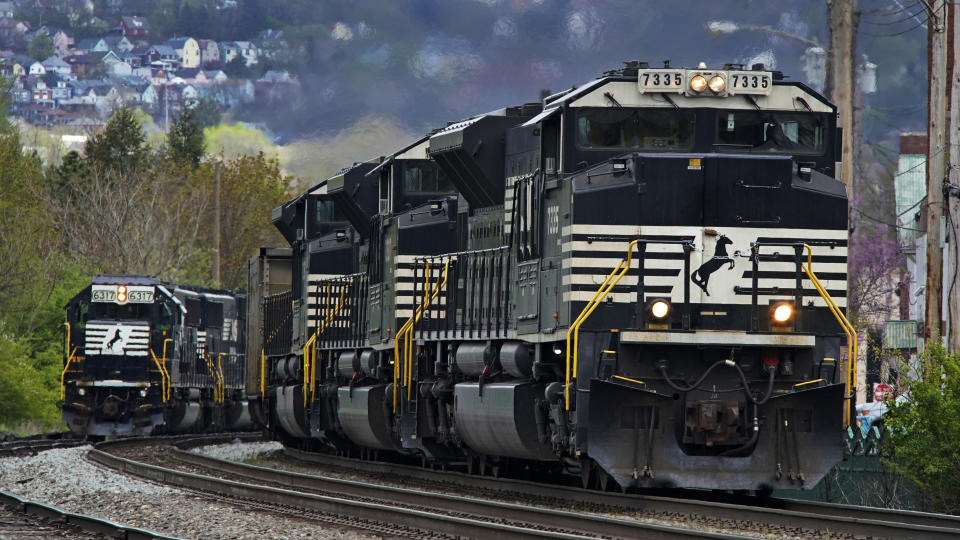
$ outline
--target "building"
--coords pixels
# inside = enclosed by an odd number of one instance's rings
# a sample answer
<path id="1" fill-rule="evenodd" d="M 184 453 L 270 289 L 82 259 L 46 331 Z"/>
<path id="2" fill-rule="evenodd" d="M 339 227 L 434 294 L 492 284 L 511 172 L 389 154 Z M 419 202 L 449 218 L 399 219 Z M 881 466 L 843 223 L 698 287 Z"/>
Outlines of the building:
<path id="1" fill-rule="evenodd" d="M 239 56 L 243 58 L 246 67 L 254 65 L 258 62 L 258 50 L 250 41 L 230 41 L 220 43 L 221 59 L 224 65 L 225 65 Z"/>
<path id="2" fill-rule="evenodd" d="M 201 60 L 201 65 L 206 69 L 220 67 L 221 57 L 219 45 L 216 41 L 207 39 L 202 39 L 197 41 L 200 48 Z"/>
<path id="3" fill-rule="evenodd" d="M 196 39 L 187 37 L 189 38 L 173 38 L 166 41 L 164 45 L 174 50 L 180 63 L 181 68 L 186 69 L 195 69 L 200 67 L 201 63 L 201 49 Z"/>
<path id="4" fill-rule="evenodd" d="M 121 18 L 117 29 L 121 35 L 134 42 L 148 39 L 151 31 L 150 25 L 146 18 L 135 16 L 125 16 Z"/>

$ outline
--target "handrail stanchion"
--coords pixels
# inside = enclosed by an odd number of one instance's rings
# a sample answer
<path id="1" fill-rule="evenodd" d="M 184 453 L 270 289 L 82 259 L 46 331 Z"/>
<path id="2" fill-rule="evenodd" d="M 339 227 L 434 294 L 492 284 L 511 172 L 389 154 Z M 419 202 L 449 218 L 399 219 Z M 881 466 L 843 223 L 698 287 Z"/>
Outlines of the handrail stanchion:
<path id="1" fill-rule="evenodd" d="M 601 286 L 583 309 L 580 314 L 568 330 L 566 338 L 566 373 L 564 389 L 565 410 L 570 410 L 570 402 L 569 391 L 571 380 L 576 378 L 576 372 L 578 364 L 578 348 L 579 328 L 600 303 L 629 270 L 632 262 L 632 253 L 639 240 L 634 240 L 629 243 L 625 259 L 622 259 L 608 276 Z M 573 335 L 573 375 L 571 378 L 571 345 L 570 340 Z"/>
<path id="2" fill-rule="evenodd" d="M 807 264 L 802 268 L 835 317 L 847 336 L 848 342 L 848 370 L 845 385 L 844 412 L 843 423 L 845 427 L 849 426 L 850 406 L 855 379 L 857 364 L 858 347 L 856 330 L 845 316 L 816 276 L 812 270 L 812 248 L 807 244 L 802 244 L 807 253 Z"/>

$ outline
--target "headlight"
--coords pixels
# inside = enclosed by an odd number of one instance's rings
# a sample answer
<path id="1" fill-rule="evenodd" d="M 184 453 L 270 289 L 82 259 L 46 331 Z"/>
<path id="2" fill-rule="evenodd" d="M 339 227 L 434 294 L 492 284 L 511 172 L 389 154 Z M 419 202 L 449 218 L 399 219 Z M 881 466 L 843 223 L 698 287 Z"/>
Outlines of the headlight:
<path id="1" fill-rule="evenodd" d="M 146 389 L 143 389 L 139 391 L 140 396 L 145 398 L 147 396 L 148 392 Z"/>
<path id="2" fill-rule="evenodd" d="M 699 93 L 706 89 L 707 85 L 707 80 L 701 75 L 695 75 L 690 81 L 689 85 L 690 89 L 697 93 Z"/>
<path id="3" fill-rule="evenodd" d="M 724 89 L 725 85 L 725 81 L 723 77 L 719 76 L 715 76 L 710 79 L 709 83 L 709 87 L 711 91 L 718 94 Z"/>
<path id="4" fill-rule="evenodd" d="M 86 392 L 85 389 L 81 388 L 79 388 L 77 392 L 79 396 L 85 396 Z"/>
<path id="5" fill-rule="evenodd" d="M 773 320 L 779 323 L 783 323 L 787 321 L 792 317 L 793 311 L 792 307 L 788 304 L 779 304 L 774 308 L 773 315 Z"/>
<path id="6" fill-rule="evenodd" d="M 658 319 L 661 319 L 665 317 L 669 314 L 670 307 L 668 302 L 663 300 L 656 300 L 651 304 L 650 311 L 652 316 Z"/>

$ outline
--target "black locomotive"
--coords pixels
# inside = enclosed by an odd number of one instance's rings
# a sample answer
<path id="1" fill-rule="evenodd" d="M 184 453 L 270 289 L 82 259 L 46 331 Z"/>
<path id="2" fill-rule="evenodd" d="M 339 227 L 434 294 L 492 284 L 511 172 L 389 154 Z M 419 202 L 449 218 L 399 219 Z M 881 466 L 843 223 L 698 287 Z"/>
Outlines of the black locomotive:
<path id="1" fill-rule="evenodd" d="M 660 485 L 725 489 L 813 486 L 842 455 L 840 433 L 853 409 L 856 338 L 843 315 L 846 287 L 847 199 L 843 184 L 836 180 L 839 138 L 835 107 L 815 91 L 761 66 L 681 69 L 632 62 L 583 85 L 530 104 L 502 109 L 447 125 L 387 157 L 353 165 L 274 211 L 273 221 L 289 242 L 289 249 L 264 249 L 251 261 L 247 395 L 262 397 L 261 419 L 282 441 L 306 446 L 327 445 L 358 455 L 393 452 L 477 470 L 523 467 L 579 474 L 584 484 L 628 488 Z"/>
<path id="2" fill-rule="evenodd" d="M 85 436 L 147 435 L 160 432 L 184 433 L 226 429 L 244 429 L 252 426 L 248 403 L 243 393 L 246 302 L 245 294 L 162 282 L 152 278 L 132 276 L 98 276 L 73 298 L 66 307 L 66 347 L 61 384 L 63 420 L 73 433 Z"/>

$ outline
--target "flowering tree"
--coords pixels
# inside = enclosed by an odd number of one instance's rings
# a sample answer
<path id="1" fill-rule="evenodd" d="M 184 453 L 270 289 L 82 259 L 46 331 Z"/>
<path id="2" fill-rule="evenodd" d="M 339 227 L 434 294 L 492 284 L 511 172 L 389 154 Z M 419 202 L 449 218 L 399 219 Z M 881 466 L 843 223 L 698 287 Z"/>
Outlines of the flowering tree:
<path id="1" fill-rule="evenodd" d="M 906 260 L 902 249 L 897 240 L 896 231 L 887 225 L 860 221 L 849 238 L 848 251 L 848 311 L 857 326 L 863 327 L 872 324 L 879 324 L 888 319 L 896 293 L 902 284 L 899 273 Z M 857 210 L 860 198 L 854 198 L 851 202 L 851 209 Z"/>

